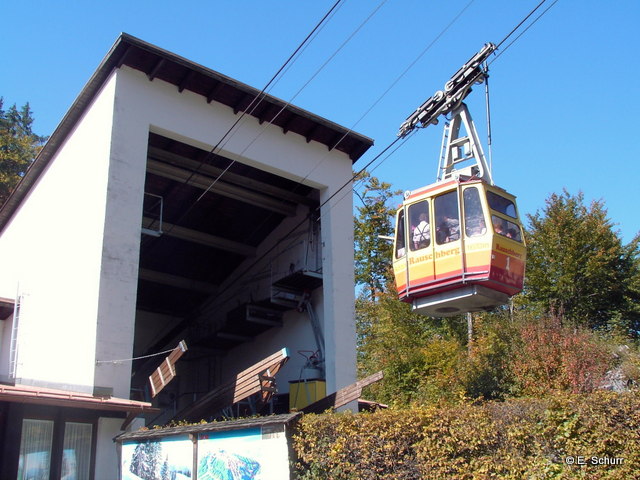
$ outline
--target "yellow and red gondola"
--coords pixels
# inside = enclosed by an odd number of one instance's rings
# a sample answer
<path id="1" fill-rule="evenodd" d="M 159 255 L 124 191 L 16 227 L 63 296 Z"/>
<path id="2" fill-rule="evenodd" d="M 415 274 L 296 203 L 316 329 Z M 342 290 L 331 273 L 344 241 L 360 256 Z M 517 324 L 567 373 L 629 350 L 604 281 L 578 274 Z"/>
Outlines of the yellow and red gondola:
<path id="1" fill-rule="evenodd" d="M 393 266 L 399 298 L 412 304 L 417 312 L 434 316 L 448 316 L 466 312 L 485 311 L 508 302 L 509 297 L 521 291 L 523 286 L 526 251 L 522 229 L 513 195 L 478 178 L 462 176 L 434 184 L 408 193 L 397 213 Z"/>
<path id="2" fill-rule="evenodd" d="M 525 270 L 526 247 L 514 196 L 494 185 L 473 121 L 463 100 L 469 94 L 472 85 L 486 81 L 488 75 L 483 63 L 497 48 L 489 42 L 461 68 L 445 85 L 445 90 L 437 92 L 420 106 L 400 127 L 399 137 L 404 137 L 420 126 L 425 127 L 437 123 L 439 115 L 451 115 L 451 121 L 445 125 L 439 171 L 438 182 L 406 193 L 402 206 L 397 210 L 393 267 L 399 298 L 412 304 L 414 311 L 433 316 L 449 316 L 464 313 L 489 310 L 509 302 L 509 298 L 522 290 Z"/>

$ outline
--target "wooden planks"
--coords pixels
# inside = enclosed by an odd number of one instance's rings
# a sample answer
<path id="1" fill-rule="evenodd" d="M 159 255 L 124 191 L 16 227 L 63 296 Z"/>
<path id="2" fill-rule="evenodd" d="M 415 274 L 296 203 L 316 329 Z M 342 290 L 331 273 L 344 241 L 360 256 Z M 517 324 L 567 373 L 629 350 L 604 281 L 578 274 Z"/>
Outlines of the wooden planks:
<path id="1" fill-rule="evenodd" d="M 149 379 L 152 397 L 155 397 L 176 375 L 175 364 L 187 350 L 186 342 L 182 340 L 151 375 Z"/>
<path id="2" fill-rule="evenodd" d="M 237 374 L 234 379 L 217 387 L 177 414 L 173 419 L 182 420 L 196 420 L 213 415 L 221 410 L 249 397 L 254 394 L 262 392 L 262 397 L 265 402 L 275 390 L 274 377 L 289 358 L 287 349 L 284 348 Z"/>
<path id="3" fill-rule="evenodd" d="M 380 371 L 343 388 L 334 393 L 323 398 L 303 408 L 301 411 L 305 413 L 321 413 L 329 409 L 336 409 L 358 399 L 360 396 L 363 388 L 383 378 L 383 372 Z"/>

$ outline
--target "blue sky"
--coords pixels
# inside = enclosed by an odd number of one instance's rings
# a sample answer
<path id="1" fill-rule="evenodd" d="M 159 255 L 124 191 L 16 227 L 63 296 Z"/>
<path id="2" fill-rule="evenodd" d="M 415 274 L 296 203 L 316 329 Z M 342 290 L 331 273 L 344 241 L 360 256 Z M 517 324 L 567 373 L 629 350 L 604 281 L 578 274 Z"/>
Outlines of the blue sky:
<path id="1" fill-rule="evenodd" d="M 586 200 L 603 199 L 625 242 L 629 242 L 640 229 L 637 198 L 640 188 L 631 180 L 636 173 L 637 116 L 640 111 L 640 94 L 638 90 L 640 39 L 636 32 L 640 17 L 640 2 L 634 1 L 561 0 L 491 64 L 490 78 L 493 145 L 493 176 L 497 184 L 517 195 L 522 214 L 535 213 L 553 191 L 584 192 Z M 3 25 L 0 46 L 0 93 L 6 105 L 30 103 L 36 117 L 35 132 L 44 135 L 50 134 L 118 36 L 122 31 L 261 89 L 336 0 L 226 1 L 120 1 L 100 2 L 23 0 L 0 2 L 0 15 Z M 364 165 L 394 139 L 399 126 L 410 113 L 437 90 L 487 41 L 499 43 L 540 0 L 347 0 L 269 93 L 375 139 L 375 145 L 355 166 Z M 420 131 L 372 172 L 402 191 L 434 182 L 442 131 L 440 125 Z M 467 101 L 482 138 L 486 142 L 484 87 L 476 87 Z M 375 10 L 375 14 L 341 47 Z M 405 75 L 400 76 L 423 53 Z"/>

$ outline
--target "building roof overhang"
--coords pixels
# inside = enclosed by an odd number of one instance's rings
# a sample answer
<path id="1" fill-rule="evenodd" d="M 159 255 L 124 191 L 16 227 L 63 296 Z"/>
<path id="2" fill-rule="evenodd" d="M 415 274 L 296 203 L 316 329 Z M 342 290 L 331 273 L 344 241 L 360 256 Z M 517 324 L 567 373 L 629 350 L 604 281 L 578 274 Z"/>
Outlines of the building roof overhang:
<path id="1" fill-rule="evenodd" d="M 101 397 L 86 393 L 77 392 L 22 385 L 0 385 L 0 401 L 17 403 L 43 405 L 115 412 L 121 412 L 129 414 L 160 413 L 160 409 L 152 407 L 151 403 L 113 397 Z"/>
<path id="2" fill-rule="evenodd" d="M 373 140 L 369 138 L 275 97 L 265 94 L 254 88 L 127 34 L 123 33 L 119 37 L 72 105 L 24 176 L 0 210 L 0 232 L 3 230 L 55 155 L 111 74 L 123 65 L 144 72 L 151 82 L 156 78 L 175 85 L 179 91 L 188 90 L 200 95 L 208 102 L 215 101 L 228 106 L 236 113 L 245 111 L 262 123 L 266 121 L 281 128 L 284 134 L 291 132 L 301 135 L 309 142 L 314 141 L 324 144 L 328 149 L 342 151 L 355 163 L 373 144 Z M 264 98 L 256 107 L 251 101 L 259 94 Z"/>

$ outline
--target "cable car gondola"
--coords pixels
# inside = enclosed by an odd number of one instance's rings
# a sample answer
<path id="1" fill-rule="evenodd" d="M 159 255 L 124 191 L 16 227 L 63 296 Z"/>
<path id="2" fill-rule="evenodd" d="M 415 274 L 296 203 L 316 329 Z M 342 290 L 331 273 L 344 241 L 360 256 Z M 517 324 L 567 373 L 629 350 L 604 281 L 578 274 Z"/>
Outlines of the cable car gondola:
<path id="1" fill-rule="evenodd" d="M 481 67 L 482 62 L 495 47 L 488 45 L 467 63 L 447 84 L 446 92 L 439 92 L 424 103 L 401 127 L 400 135 L 404 136 L 420 122 L 424 127 L 435 122 L 439 113 L 451 114 L 451 122 L 445 127 L 438 181 L 425 187 L 405 193 L 405 198 L 396 215 L 393 267 L 399 298 L 411 304 L 416 312 L 432 316 L 450 316 L 469 312 L 486 311 L 507 303 L 510 297 L 521 291 L 523 286 L 526 252 L 523 233 L 514 196 L 493 184 L 471 116 L 462 100 L 468 93 L 471 85 L 486 78 L 486 73 Z M 462 125 L 467 135 L 461 135 Z"/>

